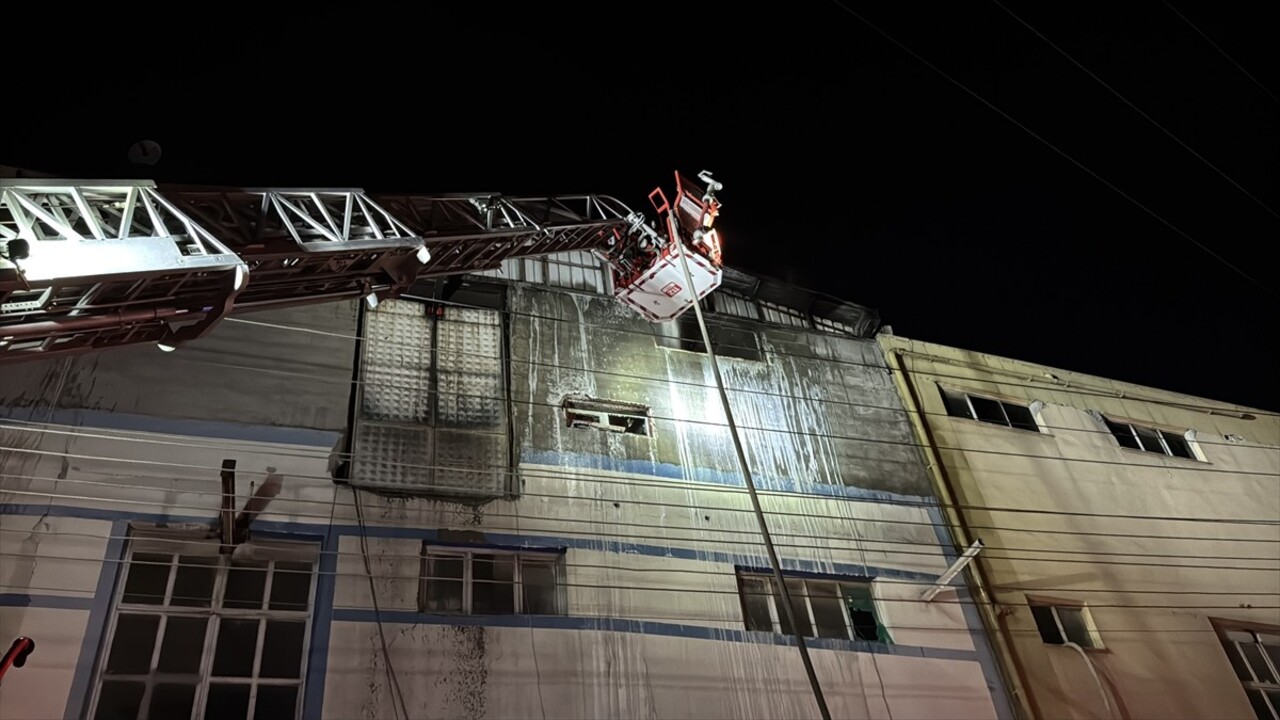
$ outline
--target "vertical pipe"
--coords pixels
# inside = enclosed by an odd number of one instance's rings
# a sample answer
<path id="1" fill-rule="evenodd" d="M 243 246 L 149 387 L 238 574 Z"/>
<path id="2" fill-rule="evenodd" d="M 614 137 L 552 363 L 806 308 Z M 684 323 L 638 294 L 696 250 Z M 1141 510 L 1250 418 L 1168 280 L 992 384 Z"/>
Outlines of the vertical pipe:
<path id="1" fill-rule="evenodd" d="M 1013 710 L 1019 718 L 1037 718 L 1042 715 L 1028 684 L 1007 627 L 997 608 L 989 589 L 991 585 L 982 561 L 978 559 L 970 565 L 970 576 L 978 596 L 977 609 L 998 660 L 997 666 L 1005 685 L 1013 696 Z M 922 436 L 922 448 L 926 454 L 936 490 L 951 527 L 961 543 L 969 542 L 973 533 L 959 508 L 953 483 L 937 449 L 937 444 L 916 387 L 902 360 L 902 351 L 897 348 L 886 348 L 885 354 L 891 370 L 902 386 L 909 416 Z"/>
<path id="2" fill-rule="evenodd" d="M 785 612 L 794 634 L 801 660 L 821 716 L 825 720 L 832 719 L 804 640 L 796 621 L 789 591 L 784 581 L 779 560 L 762 509 L 754 482 L 732 412 L 716 356 L 698 300 L 686 256 L 687 250 L 680 241 L 678 231 L 670 213 L 668 219 L 669 242 L 675 243 L 694 310 L 714 376 L 740 467 L 771 566 L 774 580 L 782 596 Z"/>

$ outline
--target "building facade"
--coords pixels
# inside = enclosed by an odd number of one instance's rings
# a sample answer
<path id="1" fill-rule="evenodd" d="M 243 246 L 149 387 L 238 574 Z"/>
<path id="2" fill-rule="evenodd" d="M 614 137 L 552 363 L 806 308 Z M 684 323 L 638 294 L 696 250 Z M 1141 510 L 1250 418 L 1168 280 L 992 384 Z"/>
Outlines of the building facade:
<path id="1" fill-rule="evenodd" d="M 1042 718 L 1278 718 L 1280 711 L 1280 419 L 1276 414 L 883 334 L 880 338 L 960 543 L 984 542 L 973 569 L 974 590 L 1024 714 Z"/>
<path id="2" fill-rule="evenodd" d="M 228 318 L 208 337 L 167 354 L 149 346 L 3 367 L 0 377 L 0 640 L 29 635 L 38 649 L 0 685 L 0 718 L 556 717 L 737 718 L 818 717 L 743 486 L 703 344 L 686 319 L 654 327 L 612 300 L 602 266 L 589 254 L 517 261 L 488 277 L 470 276 L 459 288 L 427 283 L 376 308 L 342 302 Z M 960 586 L 920 599 L 956 556 L 928 471 L 875 334 L 876 318 L 864 309 L 732 273 L 708 304 L 711 332 L 794 600 L 828 704 L 837 718 L 1009 718 L 1012 712 L 974 605 Z"/>

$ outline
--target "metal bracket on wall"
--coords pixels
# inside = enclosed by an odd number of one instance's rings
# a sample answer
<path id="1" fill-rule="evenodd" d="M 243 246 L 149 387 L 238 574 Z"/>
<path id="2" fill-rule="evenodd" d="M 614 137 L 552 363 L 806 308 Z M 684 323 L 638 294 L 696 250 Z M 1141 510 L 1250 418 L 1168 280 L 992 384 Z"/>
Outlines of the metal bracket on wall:
<path id="1" fill-rule="evenodd" d="M 978 554 L 984 546 L 979 538 L 959 557 L 949 567 L 938 579 L 935 584 L 925 591 L 920 598 L 925 602 L 930 602 L 939 593 L 946 588 L 949 584 Z"/>

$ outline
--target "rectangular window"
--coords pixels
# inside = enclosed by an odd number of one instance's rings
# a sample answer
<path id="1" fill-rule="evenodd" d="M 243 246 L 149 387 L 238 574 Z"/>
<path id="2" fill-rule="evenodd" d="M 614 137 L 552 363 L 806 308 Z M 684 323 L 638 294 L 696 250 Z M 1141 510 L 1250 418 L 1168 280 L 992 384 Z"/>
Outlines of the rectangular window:
<path id="1" fill-rule="evenodd" d="M 810 323 L 807 314 L 799 310 L 760 299 L 759 304 L 765 321 L 800 328 L 810 328 Z"/>
<path id="2" fill-rule="evenodd" d="M 490 615 L 564 615 L 566 603 L 563 594 L 563 553 L 513 552 L 494 550 L 469 550 L 424 544 L 419 595 L 420 612 L 441 614 Z"/>
<path id="3" fill-rule="evenodd" d="M 355 486 L 405 492 L 491 497 L 503 495 L 511 489 L 508 390 L 501 288 L 471 286 L 455 294 L 448 304 L 387 299 L 366 313 L 360 372 L 360 399 L 350 481 Z"/>
<path id="4" fill-rule="evenodd" d="M 1185 434 L 1111 419 L 1104 417 L 1103 419 L 1107 427 L 1122 447 L 1182 458 L 1197 459 Z"/>
<path id="5" fill-rule="evenodd" d="M 1091 616 L 1086 606 L 1042 604 L 1034 601 L 1029 601 L 1030 609 L 1043 643 L 1061 645 L 1071 641 L 1083 648 L 1103 648 L 1101 640 L 1093 624 Z"/>
<path id="6" fill-rule="evenodd" d="M 567 427 L 575 428 L 588 428 L 613 432 L 641 435 L 650 435 L 649 407 L 641 404 L 617 402 L 584 397 L 565 397 L 563 404 Z"/>
<path id="7" fill-rule="evenodd" d="M 858 334 L 854 327 L 845 323 L 814 315 L 813 320 L 816 328 L 823 331 L 850 335 L 856 337 Z"/>
<path id="8" fill-rule="evenodd" d="M 887 631 L 877 618 L 870 583 L 866 581 L 789 577 L 785 580 L 800 633 L 806 637 L 838 638 L 887 643 L 891 642 Z M 748 630 L 795 634 L 786 615 L 783 597 L 771 575 L 739 571 L 737 575 L 744 620 Z"/>
<path id="9" fill-rule="evenodd" d="M 1014 403 L 980 396 L 940 387 L 941 392 L 948 415 L 967 418 L 1008 427 L 1039 432 L 1039 428 L 1033 413 L 1029 407 Z"/>
<path id="10" fill-rule="evenodd" d="M 109 636 L 100 665 L 92 717 L 96 719 L 275 720 L 300 716 L 317 550 L 314 545 L 285 543 L 242 545 L 243 559 L 220 553 L 216 542 L 175 540 L 142 537 L 131 539 L 108 628 Z"/>
<path id="11" fill-rule="evenodd" d="M 1250 627 L 1236 622 L 1212 620 L 1227 656 L 1240 681 L 1256 715 L 1259 720 L 1280 720 L 1280 627 Z"/>
<path id="12" fill-rule="evenodd" d="M 722 289 L 711 295 L 712 304 L 715 312 L 719 314 L 730 315 L 756 321 L 760 320 L 758 309 L 754 301 Z"/>
<path id="13" fill-rule="evenodd" d="M 764 357 L 756 333 L 750 330 L 732 325 L 709 321 L 707 327 L 713 346 L 718 357 L 729 357 L 753 361 L 763 361 Z M 658 346 L 705 354 L 706 348 L 696 316 L 690 310 L 674 320 L 661 324 L 656 340 Z"/>

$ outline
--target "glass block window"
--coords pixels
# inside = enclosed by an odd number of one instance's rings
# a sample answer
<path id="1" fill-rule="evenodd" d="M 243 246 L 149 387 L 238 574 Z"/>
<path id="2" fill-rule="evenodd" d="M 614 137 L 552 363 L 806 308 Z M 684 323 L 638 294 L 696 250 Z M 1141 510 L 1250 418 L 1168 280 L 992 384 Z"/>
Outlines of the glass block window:
<path id="1" fill-rule="evenodd" d="M 414 493 L 431 493 L 459 496 L 501 496 L 511 485 L 509 438 L 508 391 L 505 368 L 505 340 L 500 293 L 494 291 L 489 295 L 472 294 L 453 305 L 405 300 L 385 300 L 366 314 L 360 373 L 360 400 L 350 481 L 355 486 Z M 499 307 L 474 307 L 482 300 Z"/>

